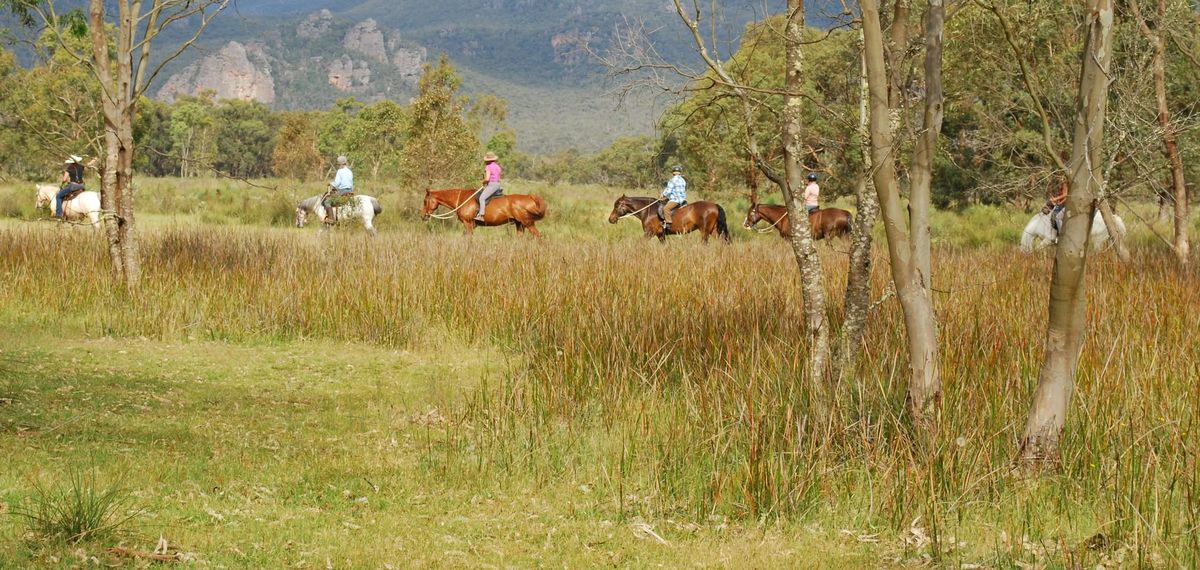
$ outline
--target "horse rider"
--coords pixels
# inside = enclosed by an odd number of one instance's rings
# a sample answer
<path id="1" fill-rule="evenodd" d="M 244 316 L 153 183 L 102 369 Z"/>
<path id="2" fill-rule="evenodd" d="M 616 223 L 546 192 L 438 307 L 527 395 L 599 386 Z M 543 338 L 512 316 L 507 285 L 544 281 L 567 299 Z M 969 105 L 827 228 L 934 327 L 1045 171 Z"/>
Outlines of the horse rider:
<path id="1" fill-rule="evenodd" d="M 85 169 L 84 165 L 82 164 L 83 158 L 76 155 L 70 155 L 66 160 L 61 182 L 61 188 L 55 197 L 55 217 L 59 218 L 63 218 L 63 201 L 69 195 L 77 191 L 81 191 L 85 189 L 85 183 L 84 179 Z"/>
<path id="2" fill-rule="evenodd" d="M 353 174 L 348 165 L 348 158 L 343 155 L 337 158 L 338 169 L 335 176 L 322 200 L 322 204 L 325 209 L 324 223 L 333 223 L 335 219 L 335 208 L 343 206 L 354 193 Z"/>
<path id="3" fill-rule="evenodd" d="M 487 152 L 483 158 L 485 165 L 485 174 L 478 200 L 479 205 L 475 220 L 479 222 L 484 222 L 484 213 L 487 203 L 493 196 L 501 191 L 501 179 L 502 169 L 498 162 L 498 156 L 492 152 Z"/>
<path id="4" fill-rule="evenodd" d="M 1069 192 L 1069 185 L 1066 177 L 1058 177 L 1058 191 L 1056 194 L 1052 185 L 1049 198 L 1045 208 L 1050 216 L 1052 227 L 1056 235 L 1061 230 L 1065 206 Z"/>
<path id="5" fill-rule="evenodd" d="M 819 200 L 820 188 L 817 182 L 819 176 L 815 173 L 809 173 L 807 176 L 808 183 L 805 189 L 804 194 L 806 213 L 810 215 L 815 211 L 819 209 Z"/>
<path id="6" fill-rule="evenodd" d="M 687 183 L 685 179 L 682 175 L 682 166 L 676 165 L 671 168 L 672 174 L 661 196 L 668 200 L 662 210 L 664 234 L 671 231 L 672 216 L 675 210 L 687 203 L 686 196 L 686 191 Z"/>

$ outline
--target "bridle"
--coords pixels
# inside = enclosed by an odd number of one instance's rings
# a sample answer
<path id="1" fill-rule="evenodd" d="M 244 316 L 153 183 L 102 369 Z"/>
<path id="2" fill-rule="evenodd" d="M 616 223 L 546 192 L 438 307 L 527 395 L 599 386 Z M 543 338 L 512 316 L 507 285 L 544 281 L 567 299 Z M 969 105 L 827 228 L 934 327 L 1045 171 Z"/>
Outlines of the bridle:
<path id="1" fill-rule="evenodd" d="M 775 229 L 790 213 L 789 211 L 785 211 L 773 224 L 764 229 L 760 229 L 750 228 L 759 233 L 769 233 Z M 759 215 L 760 218 L 764 219 L 766 218 L 759 209 L 760 204 L 754 204 L 750 211 Z"/>
<path id="2" fill-rule="evenodd" d="M 658 203 L 659 201 L 655 199 L 645 206 L 637 210 L 623 215 L 617 218 L 618 220 L 627 218 L 635 216 L 640 213 L 648 209 Z M 623 200 L 623 204 L 627 204 L 629 199 Z"/>
<path id="3" fill-rule="evenodd" d="M 454 218 L 457 212 L 466 205 L 470 203 L 472 199 L 476 197 L 484 188 L 482 187 L 477 190 L 469 197 L 461 202 L 457 207 L 445 214 L 435 214 L 436 208 L 428 214 L 428 216 L 436 219 L 443 220 Z M 443 205 L 439 200 L 438 205 Z M 434 200 L 437 200 L 436 195 Z"/>

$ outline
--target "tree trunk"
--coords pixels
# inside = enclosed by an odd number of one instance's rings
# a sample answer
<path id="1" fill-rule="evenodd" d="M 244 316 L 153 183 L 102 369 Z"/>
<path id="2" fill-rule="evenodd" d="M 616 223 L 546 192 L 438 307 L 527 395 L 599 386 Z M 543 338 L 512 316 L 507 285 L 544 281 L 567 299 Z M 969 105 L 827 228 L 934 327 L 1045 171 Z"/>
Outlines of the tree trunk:
<path id="1" fill-rule="evenodd" d="M 1096 194 L 1100 190 L 1104 174 L 1102 166 L 1103 142 L 1108 85 L 1107 80 L 1112 47 L 1113 17 L 1112 0 L 1086 0 L 1087 35 L 1082 59 L 1071 163 L 1071 185 L 1064 224 L 1057 246 L 1049 302 L 1049 322 L 1044 352 L 1045 358 L 1021 443 L 1018 459 L 1026 465 L 1057 464 L 1060 456 L 1059 447 L 1074 386 L 1074 378 L 1086 326 L 1086 265 Z"/>
<path id="2" fill-rule="evenodd" d="M 906 58 L 909 30 L 910 0 L 894 0 L 892 21 L 890 27 L 889 53 L 888 57 L 889 71 L 888 104 L 891 109 L 898 110 L 904 103 L 904 85 L 906 66 Z"/>
<path id="3" fill-rule="evenodd" d="M 135 107 L 133 76 L 133 33 L 138 19 L 137 6 L 130 6 L 127 1 L 118 2 L 118 20 L 115 56 L 111 58 L 106 31 L 105 4 L 103 0 L 91 0 L 89 10 L 92 48 L 97 77 L 103 89 L 103 112 L 105 124 L 105 168 L 102 180 L 102 206 L 106 213 L 110 257 L 114 280 L 129 289 L 135 288 L 141 275 L 137 245 L 134 233 L 132 171 L 134 144 L 132 129 Z"/>
<path id="4" fill-rule="evenodd" d="M 911 172 L 909 215 L 913 254 L 917 275 L 929 296 L 932 285 L 930 216 L 933 158 L 936 153 L 943 119 L 942 53 L 944 32 L 944 0 L 929 0 L 925 18 L 925 39 L 926 47 L 924 67 L 925 92 L 922 124 L 915 147 Z"/>
<path id="5" fill-rule="evenodd" d="M 1126 264 L 1132 262 L 1132 257 L 1125 241 L 1125 232 L 1116 224 L 1111 206 L 1105 198 L 1098 201 L 1098 209 L 1100 213 L 1120 262 Z"/>
<path id="6" fill-rule="evenodd" d="M 830 363 L 830 337 L 823 286 L 824 276 L 821 261 L 811 234 L 804 202 L 805 175 L 802 159 L 804 153 L 803 136 L 803 99 L 797 95 L 790 95 L 785 98 L 783 139 L 787 206 L 793 227 L 791 242 L 801 273 L 806 324 L 810 342 L 810 376 L 818 397 L 823 403 L 825 374 Z M 801 93 L 803 89 L 803 50 L 802 35 L 806 18 L 802 0 L 788 0 L 788 20 L 785 33 L 786 67 L 786 88 L 789 93 Z"/>
<path id="7" fill-rule="evenodd" d="M 864 163 L 864 168 L 856 186 L 857 211 L 851 233 L 851 247 L 844 307 L 844 319 L 836 350 L 834 376 L 840 384 L 853 372 L 858 363 L 871 301 L 871 288 L 873 232 L 879 213 L 878 201 L 869 185 L 871 166 L 868 123 L 868 106 L 869 90 L 866 79 L 865 54 L 861 59 L 859 135 Z"/>
<path id="8" fill-rule="evenodd" d="M 887 96 L 887 78 L 883 55 L 883 44 L 877 0 L 865 0 L 861 4 L 867 73 L 870 96 L 871 157 L 876 169 L 873 178 L 880 205 L 887 239 L 894 285 L 904 314 L 910 371 L 906 403 L 915 425 L 929 432 L 934 426 L 932 416 L 940 406 L 941 390 L 935 317 L 933 305 L 925 275 L 920 273 L 906 224 L 906 217 L 900 198 L 894 161 L 892 133 Z M 910 230 L 917 233 L 929 230 L 917 227 Z M 923 207 L 910 203 L 910 207 Z"/>
<path id="9" fill-rule="evenodd" d="M 1178 146 L 1177 134 L 1171 119 L 1166 92 L 1165 70 L 1166 48 L 1161 26 L 1166 23 L 1166 0 L 1158 0 L 1156 14 L 1157 27 L 1151 28 L 1143 17 L 1136 0 L 1131 0 L 1130 4 L 1141 32 L 1153 44 L 1152 66 L 1157 108 L 1157 118 L 1163 134 L 1163 154 L 1168 161 L 1171 175 L 1170 194 L 1174 207 L 1174 238 L 1173 247 L 1179 263 L 1183 268 L 1189 264 L 1190 245 L 1188 224 L 1189 206 L 1182 160 Z"/>

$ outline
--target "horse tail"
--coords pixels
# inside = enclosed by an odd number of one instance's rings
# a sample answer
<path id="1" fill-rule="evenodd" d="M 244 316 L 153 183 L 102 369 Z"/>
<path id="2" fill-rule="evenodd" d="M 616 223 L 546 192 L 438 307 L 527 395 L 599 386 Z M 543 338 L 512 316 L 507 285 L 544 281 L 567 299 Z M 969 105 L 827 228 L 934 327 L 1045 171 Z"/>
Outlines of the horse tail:
<path id="1" fill-rule="evenodd" d="M 536 206 L 529 211 L 535 220 L 543 220 L 547 214 L 547 205 L 544 199 L 538 195 L 531 195 L 531 198 Z"/>
<path id="2" fill-rule="evenodd" d="M 717 204 L 718 215 L 717 220 L 717 234 L 724 239 L 727 243 L 731 243 L 731 235 L 727 225 L 726 214 L 724 208 Z"/>
<path id="3" fill-rule="evenodd" d="M 378 215 L 382 213 L 383 209 L 378 199 L 373 197 L 371 198 L 373 209 L 374 215 Z"/>

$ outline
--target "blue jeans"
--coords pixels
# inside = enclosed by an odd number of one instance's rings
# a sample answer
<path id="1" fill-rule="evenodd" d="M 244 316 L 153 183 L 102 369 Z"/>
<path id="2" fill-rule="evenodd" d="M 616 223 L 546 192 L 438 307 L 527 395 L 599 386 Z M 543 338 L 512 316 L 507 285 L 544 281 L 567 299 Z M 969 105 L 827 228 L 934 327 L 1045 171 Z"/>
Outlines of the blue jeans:
<path id="1" fill-rule="evenodd" d="M 64 198 L 73 191 L 84 188 L 83 184 L 75 183 L 69 183 L 55 195 L 55 216 L 60 218 L 63 217 L 62 203 Z"/>
<path id="2" fill-rule="evenodd" d="M 819 209 L 819 206 L 806 205 L 806 212 L 809 216 L 810 215 L 815 211 Z"/>

